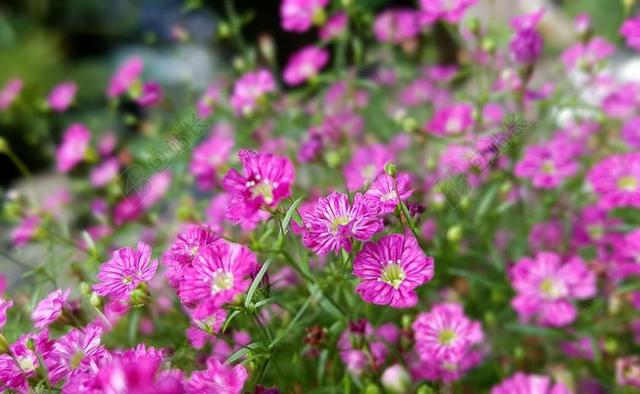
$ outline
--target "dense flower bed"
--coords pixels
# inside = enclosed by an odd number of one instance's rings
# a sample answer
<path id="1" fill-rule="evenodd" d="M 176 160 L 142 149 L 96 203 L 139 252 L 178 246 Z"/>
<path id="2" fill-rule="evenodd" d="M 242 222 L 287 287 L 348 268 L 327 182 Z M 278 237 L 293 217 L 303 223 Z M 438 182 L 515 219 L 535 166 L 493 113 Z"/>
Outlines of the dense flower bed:
<path id="1" fill-rule="evenodd" d="M 105 83 L 105 108 L 97 121 L 69 120 L 55 149 L 56 170 L 69 178 L 68 185 L 34 200 L 16 191 L 7 192 L 2 217 L 12 226 L 2 260 L 29 268 L 22 281 L 6 289 L 6 279 L 0 275 L 0 389 L 17 392 L 110 393 L 346 393 L 477 392 L 535 394 L 632 392 L 640 388 L 640 84 L 622 80 L 606 66 L 616 46 L 592 32 L 588 14 L 575 19 L 576 43 L 542 65 L 544 9 L 514 19 L 509 26 L 486 26 L 466 15 L 476 0 L 420 0 L 416 8 L 389 8 L 370 16 L 354 1 L 282 0 L 281 27 L 292 34 L 317 30 L 318 41 L 297 51 L 281 71 L 276 67 L 274 42 L 265 36 L 255 47 L 245 46 L 241 29 L 245 20 L 228 1 L 228 18 L 219 28 L 219 36 L 238 45 L 233 71 L 176 109 L 175 92 L 146 77 L 144 58 L 135 55 L 123 61 Z M 75 96 L 83 87 L 67 80 L 52 88 L 44 107 L 54 117 L 84 106 Z M 27 81 L 15 77 L 0 91 L 0 108 L 7 123 Z M 628 46 L 640 51 L 640 18 L 629 18 L 619 29 Z M 6 140 L 0 138 L 0 151 L 10 157 L 29 180 L 32 176 Z M 455 61 L 444 63 L 438 35 L 450 39 Z M 35 250 L 42 261 L 22 261 L 21 249 Z"/>

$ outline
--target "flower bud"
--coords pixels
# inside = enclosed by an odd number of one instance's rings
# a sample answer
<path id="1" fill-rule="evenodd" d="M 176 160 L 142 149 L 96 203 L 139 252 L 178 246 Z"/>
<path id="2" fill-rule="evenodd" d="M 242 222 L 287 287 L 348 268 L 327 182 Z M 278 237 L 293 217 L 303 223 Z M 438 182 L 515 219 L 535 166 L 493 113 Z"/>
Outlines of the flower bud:
<path id="1" fill-rule="evenodd" d="M 411 379 L 407 371 L 401 364 L 395 364 L 385 370 L 382 375 L 381 380 L 383 386 L 388 392 L 393 393 L 399 394 L 408 392 L 411 383 Z"/>
<path id="2" fill-rule="evenodd" d="M 434 394 L 434 390 L 430 387 L 428 385 L 424 384 L 425 385 L 422 385 L 417 389 L 416 394 Z"/>
<path id="3" fill-rule="evenodd" d="M 395 177 L 397 174 L 397 169 L 396 165 L 390 162 L 385 165 L 384 170 L 386 174 L 392 177 Z"/>
<path id="4" fill-rule="evenodd" d="M 4 336 L 0 333 L 0 354 L 4 354 L 9 352 L 9 348 L 10 346 L 8 342 Z"/>
<path id="5" fill-rule="evenodd" d="M 364 393 L 365 394 L 382 394 L 382 392 L 378 386 L 372 383 L 371 383 L 365 388 Z"/>
<path id="6" fill-rule="evenodd" d="M 96 293 L 94 291 L 92 294 L 91 292 L 90 301 L 91 305 L 99 309 L 102 308 L 102 307 L 104 303 L 104 299 Z"/>
<path id="7" fill-rule="evenodd" d="M 6 140 L 2 137 L 0 137 L 0 153 L 10 152 L 9 151 L 9 146 Z"/>
<path id="8" fill-rule="evenodd" d="M 458 225 L 457 225 L 450 227 L 447 231 L 446 236 L 449 241 L 453 243 L 457 243 L 458 242 L 462 239 L 463 230 L 462 226 Z"/>
<path id="9" fill-rule="evenodd" d="M 80 285 L 80 289 L 82 294 L 87 296 L 91 296 L 92 292 L 91 286 L 87 283 L 86 282 L 82 282 Z"/>

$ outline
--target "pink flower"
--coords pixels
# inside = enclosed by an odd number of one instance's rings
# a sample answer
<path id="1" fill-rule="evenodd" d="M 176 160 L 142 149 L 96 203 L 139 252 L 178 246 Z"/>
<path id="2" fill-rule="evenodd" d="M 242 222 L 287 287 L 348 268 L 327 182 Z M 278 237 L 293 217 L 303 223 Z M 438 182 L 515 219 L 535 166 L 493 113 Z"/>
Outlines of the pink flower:
<path id="1" fill-rule="evenodd" d="M 511 57 L 514 62 L 524 65 L 529 65 L 535 62 L 541 54 L 543 46 L 543 39 L 541 35 L 537 30 L 537 26 L 544 15 L 544 7 L 538 11 L 530 14 L 520 16 L 512 20 L 512 25 L 514 33 L 511 39 L 509 48 Z"/>
<path id="2" fill-rule="evenodd" d="M 120 165 L 117 158 L 111 158 L 106 160 L 102 163 L 92 169 L 90 175 L 90 180 L 92 185 L 96 187 L 102 187 L 106 185 L 117 177 Z"/>
<path id="3" fill-rule="evenodd" d="M 63 292 L 61 289 L 57 289 L 40 301 L 33 311 L 31 317 L 34 322 L 35 327 L 42 329 L 47 327 L 58 319 L 62 314 L 67 304 L 71 289 L 68 289 Z"/>
<path id="4" fill-rule="evenodd" d="M 326 197 L 320 197 L 314 210 L 304 215 L 303 219 L 305 230 L 302 241 L 305 246 L 320 255 L 325 255 L 333 251 L 337 253 L 340 249 L 351 250 L 353 240 L 365 241 L 370 239 L 373 235 L 382 229 L 383 225 L 382 221 L 379 217 L 378 209 L 370 207 L 362 194 L 357 193 L 354 198 L 353 205 L 349 201 L 349 197 L 345 194 L 334 192 Z"/>
<path id="5" fill-rule="evenodd" d="M 329 52 L 325 49 L 311 45 L 303 48 L 292 55 L 283 73 L 283 78 L 286 83 L 292 86 L 300 85 L 306 81 L 317 76 L 320 71 L 327 63 L 329 59 Z"/>
<path id="6" fill-rule="evenodd" d="M 196 104 L 197 108 L 198 116 L 202 118 L 206 118 L 211 115 L 216 104 L 220 101 L 222 94 L 222 88 L 221 84 L 217 83 L 213 83 L 207 87 L 205 91 Z"/>
<path id="7" fill-rule="evenodd" d="M 142 59 L 136 56 L 132 56 L 123 62 L 116 71 L 112 77 L 108 88 L 107 89 L 107 95 L 110 99 L 121 95 L 124 93 L 138 80 L 142 73 L 144 65 Z"/>
<path id="8" fill-rule="evenodd" d="M 340 353 L 340 357 L 350 373 L 356 376 L 361 375 L 365 370 L 375 371 L 382 366 L 389 351 L 385 343 L 385 339 L 381 337 L 380 333 L 376 332 L 368 321 L 364 320 L 355 321 L 349 322 L 349 327 L 343 331 L 338 341 L 337 346 Z"/>
<path id="9" fill-rule="evenodd" d="M 220 126 L 210 137 L 194 149 L 191 162 L 189 168 L 191 174 L 194 175 L 198 187 L 202 190 L 209 190 L 214 188 L 217 183 L 217 170 L 227 162 L 230 152 L 234 145 L 234 140 L 229 136 L 227 132 L 222 131 L 224 126 Z"/>
<path id="10" fill-rule="evenodd" d="M 621 136 L 624 142 L 626 142 L 629 146 L 633 148 L 640 149 L 640 116 L 636 116 L 626 121 L 622 127 Z"/>
<path id="11" fill-rule="evenodd" d="M 63 82 L 55 86 L 49 95 L 47 99 L 49 107 L 58 112 L 62 112 L 66 111 L 73 101 L 77 91 L 77 84 L 71 80 L 67 82 Z"/>
<path id="12" fill-rule="evenodd" d="M 499 385 L 495 386 L 491 389 L 491 394 L 523 394 L 527 393 L 544 394 L 570 394 L 571 392 L 567 387 L 560 383 L 553 385 L 549 377 L 540 375 L 528 375 L 518 371 L 517 373 L 503 381 Z"/>
<path id="13" fill-rule="evenodd" d="M 9 108 L 14 101 L 21 92 L 23 87 L 23 83 L 21 79 L 17 78 L 13 78 L 6 82 L 5 86 L 0 90 L 0 111 L 3 111 Z"/>
<path id="14" fill-rule="evenodd" d="M 579 43 L 565 50 L 562 55 L 561 58 L 567 69 L 571 70 L 577 67 L 584 68 L 592 68 L 596 66 L 614 52 L 615 48 L 611 43 L 600 37 L 595 37 L 586 43 Z"/>
<path id="15" fill-rule="evenodd" d="M 356 191 L 362 187 L 373 182 L 378 176 L 384 172 L 385 165 L 394 159 L 393 155 L 388 148 L 380 144 L 359 147 L 353 155 L 351 161 L 345 165 L 343 172 L 346 179 L 347 187 L 350 192 Z"/>
<path id="16" fill-rule="evenodd" d="M 68 172 L 80 162 L 84 160 L 91 135 L 89 131 L 83 124 L 75 123 L 68 127 L 65 131 L 61 143 L 56 152 L 57 164 L 58 171 L 63 172 Z"/>
<path id="17" fill-rule="evenodd" d="M 428 312 L 424 312 L 419 314 L 412 326 L 415 334 L 415 347 L 421 360 L 428 362 L 445 362 L 454 365 L 464 359 L 471 350 L 472 346 L 483 341 L 484 335 L 480 323 L 472 320 L 465 316 L 462 305 L 454 303 L 437 304 Z"/>
<path id="18" fill-rule="evenodd" d="M 157 259 L 151 260 L 151 247 L 139 241 L 136 250 L 127 247 L 116 250 L 112 255 L 112 258 L 101 266 L 100 272 L 97 276 L 99 282 L 93 286 L 94 291 L 100 295 L 111 298 L 115 301 L 128 302 L 132 292 L 140 285 L 149 281 L 152 279 L 157 269 L 158 263 Z"/>
<path id="19" fill-rule="evenodd" d="M 626 357 L 623 357 L 616 359 L 616 384 L 623 386 L 630 386 L 640 388 L 640 356 L 630 356 Z"/>
<path id="20" fill-rule="evenodd" d="M 431 280 L 434 274 L 434 262 L 432 257 L 425 256 L 416 239 L 412 236 L 396 234 L 389 234 L 374 242 L 368 242 L 356 256 L 353 263 L 353 274 L 362 279 L 355 289 L 365 301 L 380 305 L 388 305 L 395 308 L 406 308 L 415 306 L 418 300 L 414 289 Z"/>
<path id="21" fill-rule="evenodd" d="M 219 307 L 226 303 L 233 301 L 236 296 L 246 291 L 251 283 L 250 275 L 256 271 L 258 264 L 255 254 L 245 246 L 224 241 L 220 241 L 201 248 L 195 257 L 190 268 L 186 269 L 180 285 L 179 296 L 186 305 L 196 305 L 201 304 Z"/>
<path id="22" fill-rule="evenodd" d="M 113 211 L 113 219 L 115 224 L 119 226 L 127 222 L 133 221 L 140 217 L 144 211 L 143 209 L 142 202 L 138 194 L 135 193 L 125 197 L 116 204 Z"/>
<path id="23" fill-rule="evenodd" d="M 142 89 L 140 96 L 136 98 L 136 102 L 140 105 L 144 107 L 150 107 L 154 106 L 158 104 L 162 101 L 163 97 L 163 93 L 162 88 L 159 83 L 151 81 L 153 82 L 147 82 L 143 84 Z"/>
<path id="24" fill-rule="evenodd" d="M 98 145 L 97 149 L 99 154 L 104 157 L 111 155 L 117 144 L 117 139 L 116 135 L 112 132 L 107 132 L 106 134 L 102 135 L 99 141 L 98 140 Z"/>
<path id="25" fill-rule="evenodd" d="M 439 135 L 446 135 L 466 133 L 470 130 L 473 125 L 473 115 L 472 117 L 473 108 L 471 105 L 464 103 L 458 103 L 439 109 L 425 127 L 428 132 Z"/>
<path id="26" fill-rule="evenodd" d="M 282 21 L 282 27 L 285 31 L 300 32 L 305 32 L 311 28 L 312 24 L 322 21 L 324 17 L 324 12 L 323 8 L 329 3 L 329 0 L 282 0 L 281 4 L 280 13 Z"/>
<path id="27" fill-rule="evenodd" d="M 413 192 L 411 185 L 411 178 L 409 174 L 405 173 L 400 173 L 395 179 L 384 172 L 374 181 L 369 189 L 364 195 L 367 200 L 371 201 L 380 206 L 380 214 L 393 212 L 398 205 L 400 201 L 405 201 L 410 197 Z"/>
<path id="28" fill-rule="evenodd" d="M 12 243 L 17 247 L 25 245 L 29 241 L 35 237 L 42 220 L 39 216 L 31 215 L 24 218 L 17 227 L 12 230 L 10 236 Z"/>
<path id="29" fill-rule="evenodd" d="M 589 14 L 587 13 L 581 13 L 577 15 L 576 16 L 574 20 L 575 25 L 575 29 L 577 33 L 583 35 L 587 33 L 591 30 L 591 18 Z"/>
<path id="30" fill-rule="evenodd" d="M 626 40 L 626 45 L 636 50 L 636 51 L 640 51 L 640 17 L 636 16 L 635 18 L 631 18 L 626 20 L 622 25 L 619 32 Z"/>
<path id="31" fill-rule="evenodd" d="M 510 270 L 510 277 L 512 285 L 516 291 L 516 296 L 512 301 L 512 306 L 523 320 L 528 320 L 535 316 L 540 324 L 558 327 L 570 324 L 575 320 L 578 311 L 571 301 L 592 298 L 596 292 L 596 276 L 579 257 L 573 257 L 562 263 L 560 256 L 550 252 L 539 252 L 534 259 L 526 257 L 519 260 Z"/>
<path id="32" fill-rule="evenodd" d="M 49 368 L 49 377 L 54 384 L 71 376 L 92 370 L 96 371 L 96 365 L 102 358 L 107 356 L 107 352 L 101 344 L 101 339 L 103 332 L 102 328 L 94 324 L 90 324 L 81 330 L 75 328 L 54 343 L 51 356 L 55 361 L 52 368 Z"/>
<path id="33" fill-rule="evenodd" d="M 140 201 L 143 208 L 147 209 L 149 208 L 161 200 L 167 192 L 171 184 L 172 176 L 170 171 L 166 170 L 155 174 L 149 178 L 143 188 L 139 191 Z"/>
<path id="34" fill-rule="evenodd" d="M 321 27 L 319 31 L 319 35 L 321 40 L 326 41 L 336 38 L 342 35 L 347 27 L 348 21 L 348 15 L 344 12 L 338 12 L 328 20 L 325 25 Z"/>
<path id="35" fill-rule="evenodd" d="M 233 366 L 228 366 L 213 358 L 207 359 L 207 369 L 203 371 L 197 371 L 192 374 L 190 379 L 185 383 L 185 392 L 188 394 L 202 394 L 206 393 L 227 394 L 241 394 L 245 383 L 248 377 L 246 369 L 240 364 Z"/>
<path id="36" fill-rule="evenodd" d="M 171 285 L 177 288 L 184 275 L 184 270 L 191 267 L 194 259 L 199 253 L 201 249 L 218 242 L 220 239 L 210 228 L 203 226 L 194 226 L 187 231 L 178 235 L 173 243 L 163 255 L 162 260 L 167 267 L 166 275 Z"/>
<path id="37" fill-rule="evenodd" d="M 531 178 L 533 185 L 538 188 L 547 189 L 551 189 L 559 186 L 566 178 L 575 174 L 578 169 L 578 165 L 574 160 L 574 155 L 562 144 L 549 143 L 549 144 L 538 146 L 529 146 L 525 148 L 524 156 L 516 165 L 514 173 L 517 177 L 526 178 Z"/>
<path id="38" fill-rule="evenodd" d="M 13 305 L 13 301 L 11 300 L 6 300 L 1 297 L 0 298 L 0 331 L 4 327 L 7 321 L 7 310 L 10 309 Z"/>
<path id="39" fill-rule="evenodd" d="M 377 15 L 374 24 L 374 33 L 377 40 L 381 42 L 400 43 L 413 39 L 419 33 L 420 29 L 418 22 L 418 13 L 412 9 L 400 9 L 389 9 Z"/>
<path id="40" fill-rule="evenodd" d="M 586 178 L 600 198 L 599 205 L 606 209 L 610 209 L 623 206 L 640 207 L 640 153 L 628 153 L 609 156 L 598 163 L 591 169 Z"/>
<path id="41" fill-rule="evenodd" d="M 477 2 L 477 0 L 420 0 L 420 7 L 422 11 L 421 16 L 421 24 L 432 24 L 437 21 L 440 20 L 454 24 L 459 22 L 463 17 L 466 10 Z"/>
<path id="42" fill-rule="evenodd" d="M 235 82 L 232 95 L 230 99 L 230 103 L 237 115 L 249 115 L 258 107 L 267 93 L 276 91 L 275 82 L 270 72 L 264 69 L 259 70 L 247 73 Z"/>
<path id="43" fill-rule="evenodd" d="M 233 196 L 227 214 L 231 221 L 238 223 L 254 218 L 261 208 L 274 208 L 284 199 L 291 195 L 291 189 L 295 176 L 295 169 L 290 160 L 285 157 L 277 156 L 267 153 L 257 153 L 253 151 L 243 149 L 237 154 L 243 165 L 243 174 L 234 169 L 229 170 L 223 179 L 222 183 L 224 190 Z"/>
<path id="44" fill-rule="evenodd" d="M 564 230 L 563 223 L 559 220 L 553 219 L 548 221 L 534 224 L 532 227 L 528 238 L 529 248 L 533 251 L 537 252 L 545 250 L 555 250 L 553 251 L 561 250 L 564 244 Z"/>

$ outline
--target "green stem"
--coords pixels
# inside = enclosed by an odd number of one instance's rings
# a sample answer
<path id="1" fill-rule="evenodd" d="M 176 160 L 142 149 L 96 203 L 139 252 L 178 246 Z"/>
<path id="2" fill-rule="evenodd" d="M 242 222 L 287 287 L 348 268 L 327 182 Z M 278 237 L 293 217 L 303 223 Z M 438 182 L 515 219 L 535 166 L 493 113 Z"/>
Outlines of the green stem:
<path id="1" fill-rule="evenodd" d="M 5 153 L 14 164 L 17 167 L 24 177 L 30 178 L 32 175 L 28 168 L 27 167 L 24 163 L 11 149 L 6 149 Z"/>

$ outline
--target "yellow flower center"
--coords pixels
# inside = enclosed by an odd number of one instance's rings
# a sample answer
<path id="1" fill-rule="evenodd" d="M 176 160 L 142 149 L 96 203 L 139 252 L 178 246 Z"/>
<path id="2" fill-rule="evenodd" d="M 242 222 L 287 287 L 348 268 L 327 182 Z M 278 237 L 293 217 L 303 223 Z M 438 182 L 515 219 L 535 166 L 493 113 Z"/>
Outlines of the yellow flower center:
<path id="1" fill-rule="evenodd" d="M 331 221 L 331 230 L 334 234 L 337 233 L 340 226 L 344 226 L 348 224 L 351 220 L 351 219 L 348 215 L 344 215 L 342 216 L 338 216 L 334 217 Z"/>
<path id="2" fill-rule="evenodd" d="M 438 338 L 438 342 L 442 345 L 447 346 L 451 344 L 456 338 L 456 334 L 453 330 L 449 329 L 444 329 L 439 333 Z"/>
<path id="3" fill-rule="evenodd" d="M 380 277 L 380 280 L 391 285 L 396 289 L 398 289 L 402 283 L 406 276 L 404 270 L 400 264 L 400 260 L 395 261 L 397 262 L 388 261 L 386 267 L 384 268 Z"/>
<path id="4" fill-rule="evenodd" d="M 628 176 L 624 176 L 619 178 L 618 181 L 618 187 L 622 190 L 626 191 L 633 192 L 637 190 L 640 183 L 636 177 L 629 175 Z"/>
<path id="5" fill-rule="evenodd" d="M 219 268 L 214 274 L 212 278 L 212 293 L 214 294 L 218 292 L 232 288 L 233 284 L 233 274 L 229 272 L 226 272 Z"/>
<path id="6" fill-rule="evenodd" d="M 70 361 L 70 365 L 72 369 L 77 369 L 80 364 L 84 358 L 85 356 L 84 352 L 81 350 L 77 350 L 71 358 Z"/>

